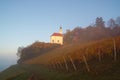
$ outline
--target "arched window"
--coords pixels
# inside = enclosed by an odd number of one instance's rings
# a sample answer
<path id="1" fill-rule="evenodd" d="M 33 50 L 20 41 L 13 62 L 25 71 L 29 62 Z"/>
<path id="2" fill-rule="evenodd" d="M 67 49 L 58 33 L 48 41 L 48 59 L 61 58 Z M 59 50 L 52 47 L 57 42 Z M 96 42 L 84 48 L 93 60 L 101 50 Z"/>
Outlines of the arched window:
<path id="1" fill-rule="evenodd" d="M 54 43 L 54 40 L 51 41 Z"/>

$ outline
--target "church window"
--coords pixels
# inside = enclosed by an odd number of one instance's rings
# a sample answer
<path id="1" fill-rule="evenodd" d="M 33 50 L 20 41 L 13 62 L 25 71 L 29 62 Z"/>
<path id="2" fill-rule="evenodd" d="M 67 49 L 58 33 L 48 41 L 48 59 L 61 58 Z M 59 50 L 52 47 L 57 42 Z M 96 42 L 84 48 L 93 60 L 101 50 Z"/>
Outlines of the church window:
<path id="1" fill-rule="evenodd" d="M 54 40 L 51 41 L 54 43 Z"/>

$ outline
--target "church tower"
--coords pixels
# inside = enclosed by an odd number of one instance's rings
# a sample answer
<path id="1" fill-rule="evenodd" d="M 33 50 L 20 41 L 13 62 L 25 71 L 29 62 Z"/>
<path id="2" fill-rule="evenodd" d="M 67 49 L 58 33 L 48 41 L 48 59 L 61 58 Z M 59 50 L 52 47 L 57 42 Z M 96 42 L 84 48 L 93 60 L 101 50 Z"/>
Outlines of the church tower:
<path id="1" fill-rule="evenodd" d="M 60 25 L 59 33 L 62 34 L 62 27 Z"/>

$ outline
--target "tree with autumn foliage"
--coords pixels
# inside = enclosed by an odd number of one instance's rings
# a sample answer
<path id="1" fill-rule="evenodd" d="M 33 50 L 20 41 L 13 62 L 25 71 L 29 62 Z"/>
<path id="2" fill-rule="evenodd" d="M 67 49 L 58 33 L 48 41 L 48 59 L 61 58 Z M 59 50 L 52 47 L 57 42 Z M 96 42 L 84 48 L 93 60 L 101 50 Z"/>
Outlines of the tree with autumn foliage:
<path id="1" fill-rule="evenodd" d="M 37 41 L 35 42 L 29 46 L 25 47 L 19 47 L 18 50 L 17 54 L 20 58 L 18 61 L 18 63 L 20 63 L 24 61 L 35 57 L 43 54 L 48 52 L 49 51 L 50 51 L 61 46 L 62 45 L 56 44 L 55 44 L 40 42 Z"/>
<path id="2" fill-rule="evenodd" d="M 119 36 L 120 34 L 120 27 L 119 22 L 120 24 L 120 19 L 119 17 L 115 18 L 117 19 L 115 20 L 111 18 L 108 22 L 108 24 L 107 22 L 108 26 L 105 25 L 105 22 L 102 17 L 97 17 L 95 21 L 95 24 L 93 25 L 91 25 L 87 27 L 83 28 L 78 26 L 72 30 L 67 30 L 65 34 L 64 35 L 64 44 L 68 44 L 81 43 L 85 43 L 93 41 L 95 41 L 103 39 L 111 38 L 117 36 Z"/>

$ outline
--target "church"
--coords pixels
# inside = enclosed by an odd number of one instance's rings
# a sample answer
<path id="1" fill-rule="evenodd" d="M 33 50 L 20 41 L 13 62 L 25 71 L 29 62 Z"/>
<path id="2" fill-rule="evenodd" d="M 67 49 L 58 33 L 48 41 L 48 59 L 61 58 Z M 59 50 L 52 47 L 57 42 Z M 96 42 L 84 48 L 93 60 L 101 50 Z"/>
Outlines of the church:
<path id="1" fill-rule="evenodd" d="M 58 44 L 63 45 L 63 38 L 62 27 L 60 27 L 59 32 L 57 32 L 53 33 L 50 37 L 50 43 L 54 43 Z"/>

